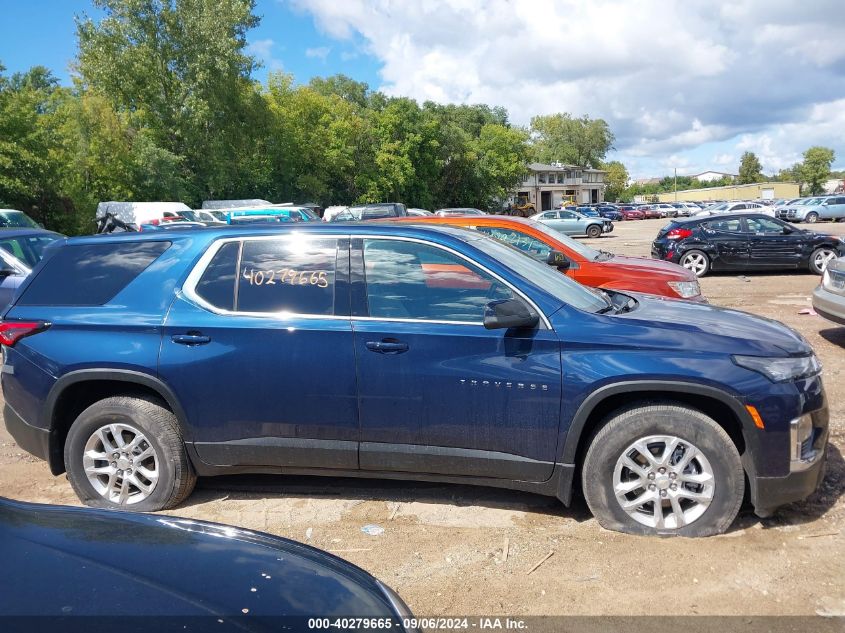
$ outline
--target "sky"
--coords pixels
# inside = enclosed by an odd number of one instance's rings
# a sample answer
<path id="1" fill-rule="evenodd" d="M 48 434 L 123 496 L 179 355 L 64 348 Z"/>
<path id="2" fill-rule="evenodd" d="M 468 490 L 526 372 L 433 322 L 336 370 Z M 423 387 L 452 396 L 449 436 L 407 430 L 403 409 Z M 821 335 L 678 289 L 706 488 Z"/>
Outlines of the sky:
<path id="1" fill-rule="evenodd" d="M 621 160 L 634 178 L 697 173 L 710 170 L 736 173 L 742 152 L 755 151 L 768 175 L 801 160 L 801 153 L 811 145 L 824 145 L 836 150 L 835 168 L 845 168 L 845 9 L 839 0 L 736 0 L 724 3 L 697 0 L 303 0 L 258 0 L 256 11 L 262 18 L 260 26 L 249 33 L 249 52 L 264 64 L 254 77 L 264 81 L 269 70 L 283 70 L 304 84 L 312 77 L 343 73 L 389 95 L 458 103 L 484 103 L 507 107 L 512 124 L 527 125 L 533 115 L 563 112 L 606 119 L 616 136 L 615 149 L 607 158 Z M 40 63 L 52 69 L 65 85 L 71 82 L 69 66 L 76 52 L 74 16 L 85 13 L 96 19 L 100 14 L 86 0 L 0 0 L 0 62 L 12 73 Z"/>

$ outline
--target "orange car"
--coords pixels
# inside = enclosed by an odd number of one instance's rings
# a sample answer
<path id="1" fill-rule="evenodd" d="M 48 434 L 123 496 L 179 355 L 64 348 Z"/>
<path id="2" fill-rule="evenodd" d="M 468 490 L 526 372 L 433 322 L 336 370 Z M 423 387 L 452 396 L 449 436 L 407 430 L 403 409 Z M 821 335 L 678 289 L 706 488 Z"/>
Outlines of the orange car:
<path id="1" fill-rule="evenodd" d="M 559 267 L 560 271 L 583 284 L 592 287 L 632 291 L 695 301 L 705 301 L 700 291 L 698 280 L 692 272 L 678 265 L 669 262 L 645 258 L 620 256 L 594 248 L 532 220 L 506 216 L 411 217 L 395 218 L 391 222 L 409 222 L 423 224 L 442 224 L 475 229 L 511 245 L 539 260 L 546 262 L 553 251 L 561 252 L 566 258 Z"/>

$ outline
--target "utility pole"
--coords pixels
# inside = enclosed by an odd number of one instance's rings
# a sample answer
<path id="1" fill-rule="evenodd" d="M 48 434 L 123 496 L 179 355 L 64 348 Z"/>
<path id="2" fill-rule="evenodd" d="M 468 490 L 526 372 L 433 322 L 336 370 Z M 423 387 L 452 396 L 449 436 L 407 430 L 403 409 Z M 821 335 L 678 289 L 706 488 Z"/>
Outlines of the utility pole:
<path id="1" fill-rule="evenodd" d="M 674 170 L 674 201 L 677 202 L 677 167 L 675 167 Z"/>

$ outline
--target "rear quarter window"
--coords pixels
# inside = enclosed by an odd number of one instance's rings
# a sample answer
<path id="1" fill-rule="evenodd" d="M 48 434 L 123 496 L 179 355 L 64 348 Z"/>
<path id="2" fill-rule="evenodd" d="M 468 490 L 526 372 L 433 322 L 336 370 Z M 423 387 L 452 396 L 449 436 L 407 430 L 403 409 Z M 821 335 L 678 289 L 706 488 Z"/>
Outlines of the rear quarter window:
<path id="1" fill-rule="evenodd" d="M 60 248 L 24 291 L 16 304 L 24 306 L 91 306 L 102 305 L 110 301 L 171 246 L 170 241 L 145 241 L 141 242 L 117 242 L 94 244 L 72 244 Z"/>

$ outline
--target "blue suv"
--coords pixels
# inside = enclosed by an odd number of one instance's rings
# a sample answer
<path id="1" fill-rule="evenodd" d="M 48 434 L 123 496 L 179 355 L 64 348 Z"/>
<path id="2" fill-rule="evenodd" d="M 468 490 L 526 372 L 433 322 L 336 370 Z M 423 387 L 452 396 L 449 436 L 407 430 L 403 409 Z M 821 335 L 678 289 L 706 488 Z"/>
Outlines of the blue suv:
<path id="1" fill-rule="evenodd" d="M 246 472 L 396 478 L 499 486 L 554 496 L 567 505 L 578 487 L 601 526 L 632 533 L 704 536 L 727 530 L 747 493 L 759 516 L 813 493 L 822 478 L 829 416 L 818 361 L 803 337 L 775 321 L 697 303 L 585 288 L 548 266 L 481 234 L 446 226 L 315 224 L 216 228 L 66 239 L 50 247 L 2 317 L 0 339 L 5 349 L 2 371 L 6 424 L 20 447 L 47 461 L 56 476 L 64 471 L 80 499 L 92 506 L 154 511 L 175 506 L 189 495 L 198 476 Z"/>

